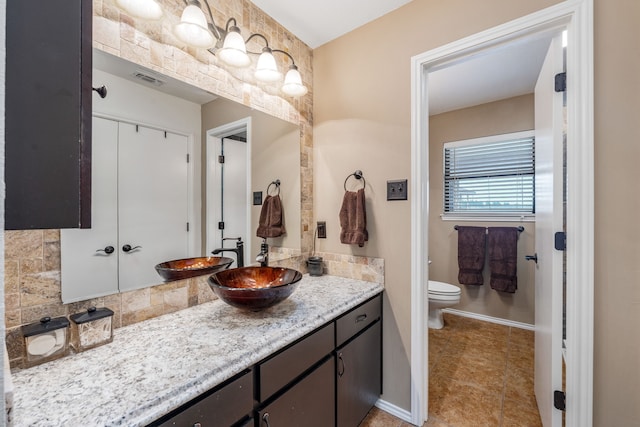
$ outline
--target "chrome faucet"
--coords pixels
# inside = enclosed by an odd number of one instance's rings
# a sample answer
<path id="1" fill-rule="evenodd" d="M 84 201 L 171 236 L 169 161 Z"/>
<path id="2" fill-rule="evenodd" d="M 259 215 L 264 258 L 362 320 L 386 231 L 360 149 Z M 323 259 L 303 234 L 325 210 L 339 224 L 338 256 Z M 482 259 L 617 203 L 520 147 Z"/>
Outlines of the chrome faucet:
<path id="1" fill-rule="evenodd" d="M 211 253 L 215 255 L 227 251 L 236 253 L 236 262 L 238 268 L 244 267 L 244 247 L 243 249 L 244 244 L 241 239 L 241 237 L 236 238 L 222 238 L 223 242 L 227 240 L 236 240 L 236 248 L 218 248 L 213 250 Z"/>
<path id="2" fill-rule="evenodd" d="M 257 256 L 256 258 L 256 262 L 259 262 L 262 267 L 268 266 L 268 257 L 269 247 L 266 241 L 266 239 L 263 239 L 263 240 L 260 247 L 260 252 Z"/>

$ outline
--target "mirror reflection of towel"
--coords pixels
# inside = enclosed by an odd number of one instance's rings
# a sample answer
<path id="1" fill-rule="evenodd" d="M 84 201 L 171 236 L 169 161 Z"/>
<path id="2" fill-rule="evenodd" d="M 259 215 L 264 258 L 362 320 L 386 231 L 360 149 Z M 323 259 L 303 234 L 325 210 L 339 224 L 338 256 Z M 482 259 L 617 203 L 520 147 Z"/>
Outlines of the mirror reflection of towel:
<path id="1" fill-rule="evenodd" d="M 486 240 L 486 227 L 458 226 L 458 265 L 459 267 L 458 280 L 460 284 L 471 285 L 483 285 L 484 280 L 483 275 L 483 271 L 485 262 Z"/>
<path id="2" fill-rule="evenodd" d="M 514 227 L 489 227 L 488 232 L 488 241 L 489 265 L 491 274 L 490 283 L 491 288 L 495 290 L 504 292 L 515 293 L 517 288 L 517 250 L 518 230 Z"/>
<path id="3" fill-rule="evenodd" d="M 278 237 L 286 233 L 283 218 L 284 217 L 281 200 L 279 195 L 271 196 L 272 195 L 267 195 L 263 203 L 261 211 L 256 236 L 263 238 L 269 238 Z"/>
<path id="4" fill-rule="evenodd" d="M 340 239 L 342 244 L 356 244 L 360 247 L 363 247 L 365 242 L 368 241 L 368 232 L 366 228 L 366 220 L 365 197 L 364 189 L 360 189 L 356 192 L 346 191 L 343 198 L 343 201 L 339 216 L 341 228 Z"/>

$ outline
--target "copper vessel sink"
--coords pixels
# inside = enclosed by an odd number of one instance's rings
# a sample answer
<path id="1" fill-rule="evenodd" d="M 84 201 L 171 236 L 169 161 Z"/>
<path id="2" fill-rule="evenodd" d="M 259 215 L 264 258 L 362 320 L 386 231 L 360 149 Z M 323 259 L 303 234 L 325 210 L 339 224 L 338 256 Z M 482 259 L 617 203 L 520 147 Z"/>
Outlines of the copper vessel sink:
<path id="1" fill-rule="evenodd" d="M 287 268 L 277 267 L 244 267 L 216 272 L 209 277 L 208 282 L 212 289 L 220 299 L 232 306 L 242 309 L 256 311 L 276 305 L 290 296 L 297 287 L 302 275 L 299 271 Z"/>
<path id="2" fill-rule="evenodd" d="M 233 262 L 233 258 L 223 257 L 198 257 L 192 258 L 179 259 L 165 262 L 156 265 L 155 268 L 159 275 L 166 281 L 170 281 L 181 280 L 193 277 L 210 274 L 222 270 L 227 269 Z"/>

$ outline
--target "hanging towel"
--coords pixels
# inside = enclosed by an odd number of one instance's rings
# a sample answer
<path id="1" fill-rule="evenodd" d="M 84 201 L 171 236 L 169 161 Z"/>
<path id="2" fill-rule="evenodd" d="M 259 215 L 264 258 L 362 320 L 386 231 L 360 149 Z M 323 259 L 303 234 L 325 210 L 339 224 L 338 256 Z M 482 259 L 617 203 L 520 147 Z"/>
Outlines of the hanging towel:
<path id="1" fill-rule="evenodd" d="M 483 285 L 483 271 L 485 262 L 486 240 L 486 227 L 458 226 L 458 264 L 459 268 L 458 279 L 459 283 L 467 285 Z"/>
<path id="2" fill-rule="evenodd" d="M 284 224 L 284 214 L 280 197 L 277 195 L 273 196 L 267 195 L 263 203 L 261 211 L 256 236 L 263 238 L 269 238 L 278 237 L 286 233 L 286 230 Z"/>
<path id="3" fill-rule="evenodd" d="M 364 247 L 364 242 L 368 241 L 368 232 L 366 228 L 366 220 L 365 197 L 364 189 L 360 189 L 356 192 L 346 191 L 343 198 L 343 201 L 339 216 L 341 228 L 340 239 L 342 244 L 356 244 L 360 247 Z"/>
<path id="4" fill-rule="evenodd" d="M 514 227 L 489 227 L 488 232 L 488 241 L 489 265 L 491 274 L 490 279 L 490 285 L 492 289 L 504 292 L 515 293 L 517 286 L 517 250 L 518 230 Z"/>

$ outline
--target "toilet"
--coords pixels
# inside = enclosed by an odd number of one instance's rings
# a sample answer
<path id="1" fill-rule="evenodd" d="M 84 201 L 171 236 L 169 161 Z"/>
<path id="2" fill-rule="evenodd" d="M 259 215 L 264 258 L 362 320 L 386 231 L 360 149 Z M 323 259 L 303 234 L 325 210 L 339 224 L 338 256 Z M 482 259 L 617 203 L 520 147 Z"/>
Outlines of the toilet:
<path id="1" fill-rule="evenodd" d="M 428 302 L 429 306 L 428 321 L 428 327 L 432 329 L 441 329 L 444 327 L 444 323 L 442 309 L 453 306 L 459 303 L 460 299 L 461 291 L 459 287 L 452 284 L 436 281 L 428 280 Z"/>

